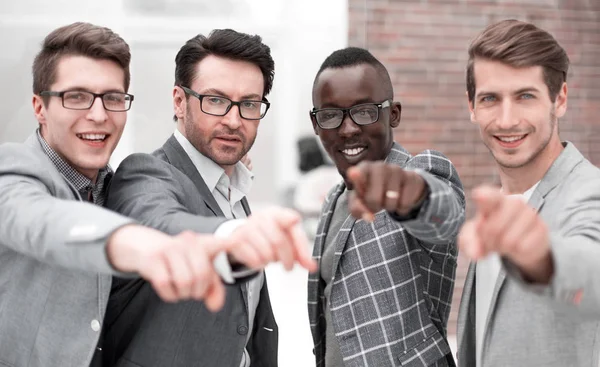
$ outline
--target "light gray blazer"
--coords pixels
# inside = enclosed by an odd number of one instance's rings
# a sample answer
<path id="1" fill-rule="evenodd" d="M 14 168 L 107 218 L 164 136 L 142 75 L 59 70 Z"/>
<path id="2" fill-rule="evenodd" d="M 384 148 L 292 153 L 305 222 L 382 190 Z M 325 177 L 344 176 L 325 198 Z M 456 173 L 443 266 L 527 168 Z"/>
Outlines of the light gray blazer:
<path id="1" fill-rule="evenodd" d="M 529 204 L 537 209 L 550 230 L 555 272 L 549 286 L 534 286 L 524 283 L 515 268 L 508 261 L 504 262 L 494 290 L 491 309 L 486 323 L 482 357 L 484 367 L 516 366 L 597 367 L 600 353 L 600 170 L 583 157 L 573 144 L 567 142 L 564 150 L 545 175 L 529 200 Z M 476 345 L 475 340 L 475 263 L 469 267 L 459 311 L 458 330 L 458 364 L 462 367 L 475 366 Z"/>
<path id="2" fill-rule="evenodd" d="M 0 366 L 19 367 L 64 367 L 69 366 L 80 367 L 89 365 L 97 343 L 111 285 L 111 274 L 116 274 L 109 263 L 105 253 L 106 240 L 111 233 L 132 220 L 102 208 L 83 202 L 77 191 L 59 172 L 43 151 L 36 136 L 32 135 L 24 144 L 7 143 L 0 146 Z"/>

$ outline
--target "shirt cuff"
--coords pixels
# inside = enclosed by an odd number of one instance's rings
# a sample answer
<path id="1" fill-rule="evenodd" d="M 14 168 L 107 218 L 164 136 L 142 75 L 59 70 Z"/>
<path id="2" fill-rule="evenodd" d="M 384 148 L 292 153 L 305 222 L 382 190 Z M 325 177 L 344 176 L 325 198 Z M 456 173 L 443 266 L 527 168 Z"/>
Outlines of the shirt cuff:
<path id="1" fill-rule="evenodd" d="M 215 257 L 213 261 L 213 265 L 216 271 L 225 283 L 230 284 L 234 284 L 235 282 L 233 274 L 231 265 L 228 260 L 226 251 L 220 251 Z M 217 237 L 223 238 L 228 237 L 241 225 L 245 222 L 245 219 L 236 219 L 234 220 L 230 220 L 223 223 L 217 228 L 214 234 Z"/>
<path id="2" fill-rule="evenodd" d="M 213 264 L 215 270 L 226 284 L 234 284 L 247 281 L 253 278 L 260 273 L 259 271 L 249 268 L 242 264 L 237 265 L 234 270 L 224 250 L 214 257 Z M 233 220 L 230 220 L 223 223 L 215 230 L 215 236 L 223 238 L 229 236 L 240 226 L 246 222 L 246 219 L 237 219 Z"/>

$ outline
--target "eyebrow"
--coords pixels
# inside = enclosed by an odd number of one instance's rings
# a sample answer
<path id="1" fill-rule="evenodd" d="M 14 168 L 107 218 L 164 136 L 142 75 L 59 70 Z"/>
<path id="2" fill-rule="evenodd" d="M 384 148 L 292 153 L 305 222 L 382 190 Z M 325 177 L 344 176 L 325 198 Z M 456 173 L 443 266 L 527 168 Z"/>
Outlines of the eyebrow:
<path id="1" fill-rule="evenodd" d="M 67 87 L 62 89 L 62 91 L 85 91 L 94 93 L 96 92 L 93 92 L 88 88 L 80 86 L 73 86 Z M 122 89 L 116 89 L 112 88 L 112 89 L 101 90 L 100 94 L 105 93 L 127 93 Z"/>
<path id="2" fill-rule="evenodd" d="M 364 98 L 362 99 L 356 100 L 348 107 L 346 108 L 351 108 L 357 105 L 369 103 L 378 103 L 369 98 Z M 329 108 L 345 108 L 343 107 L 339 107 L 339 105 L 332 103 L 327 103 L 322 105 L 320 109 Z"/>
<path id="3" fill-rule="evenodd" d="M 219 95 L 231 99 L 229 95 L 226 93 L 218 89 L 214 88 L 207 88 L 209 89 L 202 90 L 199 94 Z M 257 94 L 251 93 L 252 94 L 243 95 L 240 100 L 262 100 L 261 96 Z"/>

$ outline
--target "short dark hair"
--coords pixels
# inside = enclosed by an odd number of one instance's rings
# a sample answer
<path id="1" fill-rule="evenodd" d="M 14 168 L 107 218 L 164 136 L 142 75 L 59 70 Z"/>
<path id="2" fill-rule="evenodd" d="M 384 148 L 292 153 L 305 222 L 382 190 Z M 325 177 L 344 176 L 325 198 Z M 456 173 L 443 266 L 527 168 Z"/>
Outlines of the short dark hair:
<path id="1" fill-rule="evenodd" d="M 176 64 L 175 75 L 175 85 L 179 85 L 189 87 L 195 77 L 196 69 L 197 64 L 207 56 L 212 55 L 238 61 L 244 61 L 249 62 L 259 67 L 264 77 L 264 96 L 268 95 L 272 87 L 274 76 L 274 61 L 271 55 L 269 47 L 263 43 L 261 36 L 241 33 L 231 29 L 216 29 L 211 31 L 208 37 L 200 34 L 187 41 L 177 54 L 175 60 Z"/>
<path id="2" fill-rule="evenodd" d="M 474 73 L 474 61 L 479 58 L 486 60 L 497 61 L 516 68 L 536 66 L 541 66 L 543 70 L 545 83 L 548 88 L 551 101 L 554 102 L 564 82 L 566 83 L 569 66 L 569 59 L 566 52 L 551 34 L 530 23 L 511 19 L 501 21 L 490 25 L 486 28 L 472 41 L 468 52 L 469 56 L 466 79 L 468 98 L 472 102 L 475 96 L 476 84 Z"/>
<path id="3" fill-rule="evenodd" d="M 108 28 L 81 22 L 77 22 L 57 29 L 46 36 L 42 44 L 42 49 L 36 56 L 32 67 L 33 81 L 33 93 L 38 94 L 43 91 L 48 90 L 55 81 L 58 62 L 63 56 L 70 55 L 86 56 L 95 59 L 110 60 L 118 64 L 124 71 L 124 90 L 128 90 L 130 82 L 130 65 L 131 57 L 129 45 L 117 34 Z"/>
<path id="4" fill-rule="evenodd" d="M 328 56 L 322 64 L 314 80 L 313 91 L 320 75 L 325 69 L 332 68 L 341 68 L 365 64 L 371 65 L 375 68 L 383 82 L 383 87 L 388 98 L 393 99 L 393 87 L 390 76 L 385 66 L 366 49 L 355 47 L 349 47 L 332 52 L 334 53 Z"/>

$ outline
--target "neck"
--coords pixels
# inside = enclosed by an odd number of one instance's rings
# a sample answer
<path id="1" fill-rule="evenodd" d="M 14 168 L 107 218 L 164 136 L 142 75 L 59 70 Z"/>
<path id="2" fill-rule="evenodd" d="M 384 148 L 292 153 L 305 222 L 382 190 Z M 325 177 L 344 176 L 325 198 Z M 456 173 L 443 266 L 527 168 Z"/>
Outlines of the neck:
<path id="1" fill-rule="evenodd" d="M 45 130 L 43 124 L 40 127 L 40 133 L 42 137 L 45 141 L 55 153 L 59 155 L 65 162 L 78 172 L 87 178 L 91 180 L 91 184 L 95 185 L 99 173 L 99 169 L 84 169 L 77 167 L 64 155 L 47 139 Z"/>
<path id="2" fill-rule="evenodd" d="M 521 194 L 525 192 L 542 179 L 563 150 L 562 144 L 558 138 L 556 142 L 549 143 L 547 147 L 528 163 L 520 167 L 512 168 L 499 166 L 499 174 L 501 183 L 503 190 L 506 194 Z"/>
<path id="3" fill-rule="evenodd" d="M 226 174 L 231 178 L 233 174 L 235 169 L 235 165 L 229 165 L 227 166 L 221 166 L 221 168 L 223 168 Z"/>

